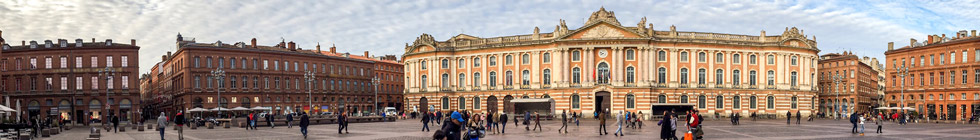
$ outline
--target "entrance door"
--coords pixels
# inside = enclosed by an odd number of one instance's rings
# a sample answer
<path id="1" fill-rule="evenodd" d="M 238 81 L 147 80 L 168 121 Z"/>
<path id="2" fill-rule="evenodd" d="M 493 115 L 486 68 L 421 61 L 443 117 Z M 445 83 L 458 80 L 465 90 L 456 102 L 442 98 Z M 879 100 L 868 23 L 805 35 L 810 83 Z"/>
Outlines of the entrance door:
<path id="1" fill-rule="evenodd" d="M 610 107 L 611 94 L 608 92 L 598 92 L 596 93 L 595 94 L 595 99 L 594 104 L 595 106 L 594 111 L 599 112 L 607 110 L 609 110 L 611 106 Z"/>
<path id="2" fill-rule="evenodd" d="M 487 108 L 489 111 L 490 112 L 496 113 L 498 109 L 497 97 L 493 96 L 489 96 L 487 100 Z"/>
<path id="3" fill-rule="evenodd" d="M 957 105 L 953 104 L 949 104 L 948 106 L 947 104 L 947 112 L 948 112 L 946 117 L 949 117 L 946 119 L 951 120 L 956 120 L 957 116 L 956 111 Z"/>
<path id="4" fill-rule="evenodd" d="M 422 97 L 419 102 L 420 102 L 419 105 L 419 110 L 423 112 L 428 111 L 429 111 L 429 107 L 427 99 L 428 98 Z"/>
<path id="5" fill-rule="evenodd" d="M 85 114 L 83 110 L 76 110 L 74 114 L 76 116 L 73 119 L 76 123 L 81 124 L 85 124 L 85 120 L 86 120 Z"/>
<path id="6" fill-rule="evenodd" d="M 515 110 L 513 105 L 510 101 L 514 99 L 514 97 L 510 95 L 506 95 L 503 102 L 504 104 L 504 108 L 505 112 L 510 113 L 515 113 Z"/>

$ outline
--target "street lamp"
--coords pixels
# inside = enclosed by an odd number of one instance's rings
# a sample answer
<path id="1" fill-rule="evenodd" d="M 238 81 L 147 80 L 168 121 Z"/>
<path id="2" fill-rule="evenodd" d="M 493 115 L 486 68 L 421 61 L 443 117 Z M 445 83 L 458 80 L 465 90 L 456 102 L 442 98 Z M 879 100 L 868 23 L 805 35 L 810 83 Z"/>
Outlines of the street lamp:
<path id="1" fill-rule="evenodd" d="M 373 77 L 375 78 L 372 78 L 372 82 L 374 87 L 374 92 L 375 96 L 373 102 L 374 100 L 374 105 L 376 113 L 376 115 L 380 115 L 380 110 L 378 106 L 378 92 L 377 87 L 380 81 L 381 80 L 377 77 Z"/>
<path id="2" fill-rule="evenodd" d="M 898 75 L 901 79 L 901 93 L 900 108 L 903 114 L 905 113 L 904 94 L 905 77 L 908 75 L 908 68 L 904 66 L 904 63 L 901 67 L 896 66 L 897 77 Z"/>
<path id="3" fill-rule="evenodd" d="M 218 104 L 217 102 L 218 116 L 220 117 L 222 116 L 221 107 L 222 98 L 221 97 L 220 92 L 224 85 L 223 81 L 225 76 L 225 71 L 221 70 L 221 68 L 219 67 L 214 70 L 211 71 L 211 77 L 217 80 L 218 84 L 217 91 Z"/>
<path id="4" fill-rule="evenodd" d="M 305 77 L 308 84 L 307 89 L 308 87 L 309 93 L 309 99 L 308 97 L 309 105 L 309 110 L 311 110 L 307 113 L 311 113 L 313 112 L 312 99 L 312 82 L 316 81 L 315 80 L 315 73 L 311 71 L 305 71 L 304 77 Z"/>
<path id="5" fill-rule="evenodd" d="M 111 80 L 115 74 L 115 69 L 110 68 L 112 67 L 107 67 L 104 69 L 99 71 L 100 76 L 105 76 L 106 80 L 106 106 L 104 109 L 103 113 L 107 114 L 106 115 L 106 117 L 104 117 L 102 122 L 107 124 L 109 123 L 105 120 L 110 118 L 108 113 L 110 109 L 111 105 L 110 107 L 111 102 L 109 102 L 109 96 L 110 90 L 109 88 L 112 83 L 108 80 Z"/>
<path id="6" fill-rule="evenodd" d="M 835 104 L 834 105 L 836 109 L 834 113 L 835 113 L 835 119 L 839 119 L 841 116 L 840 100 L 839 95 L 840 94 L 839 85 L 844 79 L 842 78 L 845 78 L 838 73 L 831 77 L 833 81 L 835 84 L 835 93 L 836 91 L 835 100 Z"/>

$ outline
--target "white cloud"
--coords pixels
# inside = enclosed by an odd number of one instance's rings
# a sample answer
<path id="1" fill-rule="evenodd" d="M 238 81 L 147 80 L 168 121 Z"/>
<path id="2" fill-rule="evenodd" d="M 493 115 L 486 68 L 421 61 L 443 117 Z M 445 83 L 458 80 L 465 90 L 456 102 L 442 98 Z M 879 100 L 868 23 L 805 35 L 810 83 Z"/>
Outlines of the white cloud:
<path id="1" fill-rule="evenodd" d="M 676 25 L 678 30 L 756 35 L 763 29 L 770 35 L 780 34 L 785 27 L 798 27 L 811 36 L 816 35 L 823 53 L 852 50 L 859 54 L 882 58 L 887 42 L 895 41 L 900 47 L 911 37 L 923 37 L 927 34 L 951 33 L 959 29 L 976 26 L 980 16 L 979 5 L 969 1 L 916 2 L 894 1 L 726 1 L 703 0 L 683 1 L 540 1 L 531 0 L 511 1 L 453 1 L 445 0 L 423 1 L 306 1 L 236 1 L 228 0 L 206 1 L 150 0 L 125 1 L 111 0 L 76 0 L 54 1 L 13 0 L 0 2 L 0 30 L 5 31 L 7 41 L 32 40 L 89 38 L 122 40 L 137 39 L 142 47 L 140 53 L 141 71 L 146 71 L 168 51 L 174 51 L 173 42 L 178 31 L 187 37 L 195 37 L 200 42 L 212 42 L 220 40 L 229 43 L 258 38 L 260 44 L 275 44 L 281 37 L 289 41 L 295 41 L 300 47 L 310 49 L 318 42 L 325 45 L 337 44 L 338 50 L 357 54 L 368 49 L 374 54 L 402 54 L 404 45 L 423 33 L 433 34 L 440 41 L 460 33 L 483 37 L 506 36 L 531 33 L 534 27 L 540 27 L 542 32 L 552 32 L 560 19 L 565 19 L 572 29 L 581 26 L 591 13 L 602 6 L 611 11 L 615 11 L 620 22 L 627 26 L 635 26 L 641 17 L 647 17 L 657 30 L 667 30 L 670 25 Z"/>

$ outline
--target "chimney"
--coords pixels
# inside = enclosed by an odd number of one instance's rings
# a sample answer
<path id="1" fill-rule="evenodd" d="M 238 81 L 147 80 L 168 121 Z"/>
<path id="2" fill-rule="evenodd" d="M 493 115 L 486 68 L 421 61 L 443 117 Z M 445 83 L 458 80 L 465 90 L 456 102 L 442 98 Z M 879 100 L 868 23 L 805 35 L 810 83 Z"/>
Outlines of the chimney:
<path id="1" fill-rule="evenodd" d="M 316 47 L 316 53 L 320 53 L 321 51 L 321 49 L 319 43 L 318 43 Z"/>
<path id="2" fill-rule="evenodd" d="M 132 46 L 136 46 L 137 44 L 136 45 L 136 40 L 135 39 L 131 39 L 131 44 Z"/>
<path id="3" fill-rule="evenodd" d="M 889 51 L 894 49 L 894 42 L 889 42 L 888 45 L 888 49 Z"/>
<path id="4" fill-rule="evenodd" d="M 288 43 L 288 46 L 289 50 L 294 51 L 296 50 L 295 43 L 291 41 L 291 42 Z"/>
<path id="5" fill-rule="evenodd" d="M 910 48 L 912 47 L 916 47 L 914 46 L 917 40 L 913 38 L 910 38 L 910 46 L 909 44 Z"/>
<path id="6" fill-rule="evenodd" d="M 941 41 L 945 39 L 946 38 L 946 34 L 942 34 L 942 36 L 939 40 L 938 38 L 938 41 Z"/>
<path id="7" fill-rule="evenodd" d="M 167 54 L 167 56 L 172 56 L 172 52 L 168 51 Z"/>
<path id="8" fill-rule="evenodd" d="M 364 57 L 366 57 L 370 58 L 369 51 L 364 51 Z"/>
<path id="9" fill-rule="evenodd" d="M 336 53 L 336 49 L 335 44 L 331 47 L 330 48 L 330 52 L 331 54 L 335 54 Z"/>
<path id="10" fill-rule="evenodd" d="M 20 46 L 26 46 L 26 41 L 22 40 L 22 45 Z"/>
<path id="11" fill-rule="evenodd" d="M 925 45 L 932 44 L 934 40 L 934 35 L 931 35 L 927 36 L 927 44 Z"/>
<path id="12" fill-rule="evenodd" d="M 971 30 L 971 37 L 976 37 L 976 30 Z M 0 33 L 2 33 L 1 31 Z"/>
<path id="13" fill-rule="evenodd" d="M 257 48 L 256 45 L 257 41 L 256 38 L 252 38 L 251 41 L 251 47 L 253 48 Z"/>
<path id="14" fill-rule="evenodd" d="M 92 40 L 92 43 L 95 43 L 95 38 L 90 39 Z"/>
<path id="15" fill-rule="evenodd" d="M 166 55 L 162 55 L 161 59 L 162 57 L 162 61 L 166 61 L 168 58 L 168 56 Z"/>

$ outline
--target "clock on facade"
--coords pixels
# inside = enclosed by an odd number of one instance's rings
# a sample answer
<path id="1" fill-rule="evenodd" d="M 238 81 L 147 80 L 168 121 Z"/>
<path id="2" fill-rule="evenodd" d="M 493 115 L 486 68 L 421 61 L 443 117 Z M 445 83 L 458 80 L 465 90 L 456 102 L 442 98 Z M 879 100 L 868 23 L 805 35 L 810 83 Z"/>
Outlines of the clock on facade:
<path id="1" fill-rule="evenodd" d="M 607 50 L 603 49 L 598 51 L 598 55 L 600 58 L 604 58 L 606 57 L 608 53 L 607 54 Z"/>

